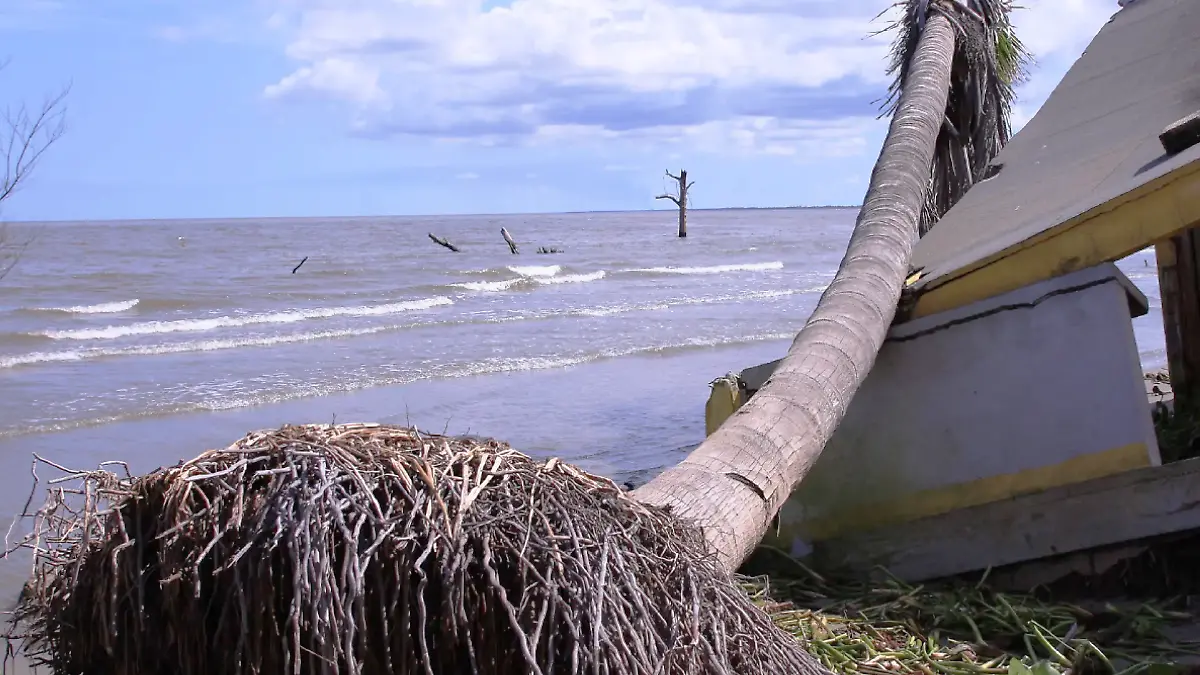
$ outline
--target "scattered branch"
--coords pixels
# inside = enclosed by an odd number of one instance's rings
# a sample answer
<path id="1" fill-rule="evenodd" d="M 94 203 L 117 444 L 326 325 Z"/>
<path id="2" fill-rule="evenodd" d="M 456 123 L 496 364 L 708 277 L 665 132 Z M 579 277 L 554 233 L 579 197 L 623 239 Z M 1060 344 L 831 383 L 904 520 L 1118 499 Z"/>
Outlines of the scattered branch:
<path id="1" fill-rule="evenodd" d="M 428 237 L 433 241 L 438 244 L 454 252 L 460 252 L 460 249 L 459 249 L 445 239 L 439 237 L 432 233 L 428 233 Z"/>
<path id="2" fill-rule="evenodd" d="M 300 263 L 295 266 L 292 271 L 292 274 L 295 274 L 298 269 L 307 261 L 308 257 L 309 256 L 305 256 L 300 262 Z"/>

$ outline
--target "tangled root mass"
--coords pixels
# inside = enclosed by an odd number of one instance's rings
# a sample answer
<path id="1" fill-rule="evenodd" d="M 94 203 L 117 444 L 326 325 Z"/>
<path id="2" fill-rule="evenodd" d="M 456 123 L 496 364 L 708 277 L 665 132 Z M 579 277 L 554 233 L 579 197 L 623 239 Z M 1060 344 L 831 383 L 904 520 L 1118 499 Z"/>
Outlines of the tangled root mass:
<path id="1" fill-rule="evenodd" d="M 826 672 L 718 569 L 697 529 L 666 511 L 640 504 L 611 482 L 555 460 L 537 462 L 496 441 L 421 434 L 413 429 L 370 425 L 312 425 L 252 433 L 230 446 L 136 479 L 104 471 L 69 474 L 50 494 L 25 545 L 34 551 L 34 572 L 7 632 L 32 659 L 63 673 L 127 674 L 298 673 L 800 673 L 815 675 Z"/>

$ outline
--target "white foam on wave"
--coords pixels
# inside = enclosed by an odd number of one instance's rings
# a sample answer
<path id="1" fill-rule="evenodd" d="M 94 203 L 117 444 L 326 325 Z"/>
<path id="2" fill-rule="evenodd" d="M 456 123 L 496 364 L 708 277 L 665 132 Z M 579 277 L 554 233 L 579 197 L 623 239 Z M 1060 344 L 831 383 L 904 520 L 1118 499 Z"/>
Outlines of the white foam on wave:
<path id="1" fill-rule="evenodd" d="M 710 274 L 718 274 L 734 272 L 749 272 L 770 271 L 782 269 L 784 265 L 782 261 L 771 261 L 773 262 L 721 265 L 697 267 L 658 267 L 630 270 L 634 272 L 665 274 L 695 275 Z"/>
<path id="2" fill-rule="evenodd" d="M 547 284 L 584 283 L 603 279 L 606 275 L 605 271 L 601 270 L 596 272 L 583 274 L 567 275 L 559 277 L 542 278 L 538 279 L 538 283 Z"/>
<path id="3" fill-rule="evenodd" d="M 641 304 L 622 304 L 578 310 L 574 313 L 579 315 L 593 317 L 603 317 L 633 312 L 659 310 L 680 306 L 697 305 L 759 300 L 766 300 L 823 291 L 826 286 L 820 286 L 806 289 L 761 291 L 735 294 L 671 299 L 665 301 Z"/>
<path id="4" fill-rule="evenodd" d="M 133 336 L 180 332 L 195 332 L 262 324 L 284 324 L 307 320 L 346 316 L 353 317 L 386 315 L 431 308 L 454 303 L 450 298 L 442 296 L 432 298 L 370 306 L 330 307 L 242 316 L 223 316 L 204 319 L 191 319 L 145 322 L 91 329 L 47 330 L 36 334 L 55 339 L 90 340 L 113 339 Z"/>
<path id="5" fill-rule="evenodd" d="M 794 332 L 771 332 L 754 334 L 716 337 L 700 337 L 674 342 L 613 348 L 598 351 L 555 356 L 497 357 L 469 363 L 454 363 L 428 369 L 391 374 L 372 380 L 357 376 L 342 378 L 338 381 L 327 381 L 313 389 L 287 392 L 275 392 L 210 400 L 192 407 L 206 410 L 219 411 L 280 402 L 300 397 L 321 396 L 357 390 L 370 387 L 403 385 L 426 380 L 453 379 L 510 372 L 535 371 L 570 367 L 607 359 L 666 353 L 691 349 L 747 344 L 794 338 Z"/>
<path id="6" fill-rule="evenodd" d="M 128 311 L 132 309 L 138 305 L 140 299 L 133 299 L 131 300 L 78 306 L 35 308 L 35 311 L 81 314 L 91 314 L 118 313 Z"/>
<path id="7" fill-rule="evenodd" d="M 561 265 L 550 265 L 548 266 L 508 266 L 507 269 L 515 273 L 524 277 L 552 277 L 558 274 L 561 270 Z"/>
<path id="8" fill-rule="evenodd" d="M 534 283 L 538 284 L 553 285 L 573 283 L 584 283 L 599 280 L 607 276 L 604 270 L 589 273 L 558 276 L 554 276 L 549 273 L 549 268 L 526 268 L 543 270 L 536 275 L 525 275 L 518 278 L 494 281 L 468 282 L 463 282 L 452 284 L 453 287 L 482 292 L 498 292 L 510 290 L 516 287 L 528 287 Z M 558 266 L 551 266 L 557 270 L 552 274 L 557 274 Z M 510 268 L 515 270 L 520 268 Z"/>
<path id="9" fill-rule="evenodd" d="M 473 282 L 465 282 L 452 284 L 452 286 L 469 290 L 484 292 L 497 292 L 507 290 L 511 288 L 515 285 L 526 280 L 522 279 L 511 279 L 499 281 Z"/>
<path id="10" fill-rule="evenodd" d="M 681 306 L 775 299 L 800 294 L 823 292 L 827 284 L 804 289 L 760 291 L 724 295 L 677 298 L 651 302 L 610 305 L 565 311 L 538 311 L 530 314 L 462 320 L 440 321 L 430 324 L 402 324 L 353 329 L 305 332 L 297 334 L 193 341 L 189 342 L 107 348 L 77 349 L 47 352 L 35 352 L 0 358 L 0 369 L 42 364 L 70 362 L 109 357 L 166 355 L 242 348 L 265 347 L 322 340 L 365 336 L 422 325 L 442 325 L 446 326 L 480 323 L 506 323 L 529 320 L 553 319 L 567 316 L 604 317 L 643 311 L 663 310 Z"/>
<path id="11" fill-rule="evenodd" d="M 0 438 L 80 428 L 162 414 L 200 410 L 228 410 L 257 405 L 277 403 L 300 398 L 341 393 L 373 387 L 406 384 L 423 380 L 458 378 L 506 372 L 542 370 L 568 367 L 606 359 L 664 353 L 699 348 L 709 348 L 794 338 L 794 333 L 772 332 L 744 335 L 693 338 L 682 341 L 614 348 L 594 352 L 555 356 L 501 357 L 470 363 L 446 364 L 440 367 L 387 375 L 373 379 L 354 376 L 325 380 L 317 386 L 310 385 L 289 389 L 274 387 L 269 391 L 225 397 L 187 403 L 170 403 L 145 406 L 120 414 L 88 419 L 62 420 L 20 428 L 0 430 Z"/>
<path id="12" fill-rule="evenodd" d="M 136 346 L 121 348 L 104 348 L 50 352 L 36 352 L 0 359 L 0 369 L 44 363 L 57 363 L 118 356 L 145 356 L 214 351 L 247 347 L 272 346 L 328 339 L 365 336 L 397 329 L 399 326 L 379 326 L 368 328 L 310 332 L 297 334 L 247 338 L 216 339 L 178 343 Z"/>

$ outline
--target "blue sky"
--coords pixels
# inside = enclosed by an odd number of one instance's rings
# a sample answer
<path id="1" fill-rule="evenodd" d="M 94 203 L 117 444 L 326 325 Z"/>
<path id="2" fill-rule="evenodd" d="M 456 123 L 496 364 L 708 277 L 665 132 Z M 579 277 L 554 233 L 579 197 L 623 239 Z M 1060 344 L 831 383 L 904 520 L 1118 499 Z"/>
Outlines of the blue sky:
<path id="1" fill-rule="evenodd" d="M 873 102 L 884 90 L 887 37 L 867 39 L 890 0 L 146 0 L 6 0 L 0 6 L 0 55 L 11 61 L 0 74 L 0 105 L 35 102 L 69 82 L 68 129 L 23 190 L 4 204 L 4 219 L 25 220 L 535 212 L 664 208 L 652 198 L 664 189 L 663 169 L 686 167 L 695 181 L 693 207 L 859 204 L 886 128 Z M 1116 0 L 1024 0 L 1015 20 L 1039 61 L 1033 79 L 1023 90 L 1016 122 L 1028 119 L 1117 6 Z"/>

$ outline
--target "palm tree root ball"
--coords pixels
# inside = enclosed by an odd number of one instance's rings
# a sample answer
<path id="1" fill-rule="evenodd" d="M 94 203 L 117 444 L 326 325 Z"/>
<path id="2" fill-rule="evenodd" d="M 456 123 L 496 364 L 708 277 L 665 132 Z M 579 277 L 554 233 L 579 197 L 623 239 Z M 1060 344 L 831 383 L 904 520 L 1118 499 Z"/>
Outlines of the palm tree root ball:
<path id="1" fill-rule="evenodd" d="M 229 447 L 137 478 L 106 471 L 75 473 L 53 487 L 26 543 L 34 552 L 34 570 L 7 633 L 31 659 L 61 673 L 116 674 L 453 673 L 748 673 L 821 675 L 826 672 L 793 637 L 778 629 L 718 565 L 697 528 L 662 509 L 641 504 L 608 480 L 555 460 L 538 462 L 497 441 L 423 434 L 413 429 L 372 425 L 311 425 L 252 433 Z"/>

